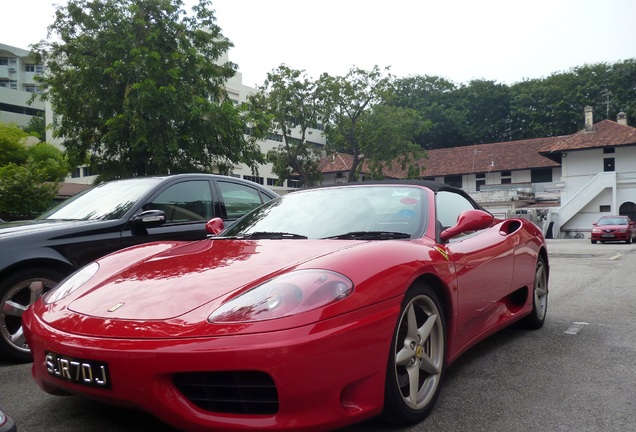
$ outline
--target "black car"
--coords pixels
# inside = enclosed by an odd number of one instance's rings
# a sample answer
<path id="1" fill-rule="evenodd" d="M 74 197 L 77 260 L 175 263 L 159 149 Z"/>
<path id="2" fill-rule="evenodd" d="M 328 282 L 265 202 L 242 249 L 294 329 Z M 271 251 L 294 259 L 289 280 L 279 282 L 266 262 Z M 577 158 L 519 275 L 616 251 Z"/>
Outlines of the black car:
<path id="1" fill-rule="evenodd" d="M 15 432 L 18 430 L 17 429 L 14 422 L 10 417 L 3 413 L 3 412 L 0 408 L 0 432 Z"/>
<path id="2" fill-rule="evenodd" d="M 275 192 L 255 183 L 231 177 L 207 174 L 182 174 L 164 177 L 148 177 L 114 181 L 98 185 L 65 201 L 35 220 L 4 223 L 0 227 L 0 353 L 14 361 L 30 361 L 31 355 L 22 330 L 22 313 L 40 296 L 78 268 L 108 253 L 130 246 L 157 240 L 193 240 L 205 238 L 208 234 L 205 227 L 208 220 L 219 216 L 229 225 L 254 208 L 278 196 Z"/>

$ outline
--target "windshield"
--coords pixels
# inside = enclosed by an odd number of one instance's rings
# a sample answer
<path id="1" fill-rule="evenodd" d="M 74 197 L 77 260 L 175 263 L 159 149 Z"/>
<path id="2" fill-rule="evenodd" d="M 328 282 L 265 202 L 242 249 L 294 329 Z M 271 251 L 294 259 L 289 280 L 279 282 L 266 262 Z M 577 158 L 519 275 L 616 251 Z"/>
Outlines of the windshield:
<path id="1" fill-rule="evenodd" d="M 38 219 L 61 220 L 112 220 L 120 218 L 128 210 L 146 193 L 163 179 L 160 178 L 144 178 L 115 181 L 101 184 L 67 200 L 40 216 Z"/>
<path id="2" fill-rule="evenodd" d="M 426 196 L 424 190 L 416 187 L 402 186 L 369 185 L 350 187 L 332 187 L 295 192 L 281 197 L 268 203 L 241 219 L 234 225 L 221 234 L 221 236 L 251 236 L 264 238 L 263 233 L 280 234 L 280 238 L 336 238 L 359 239 L 417 238 L 421 236 L 426 226 Z"/>
<path id="3" fill-rule="evenodd" d="M 627 218 L 624 218 L 617 217 L 613 218 L 601 218 L 597 224 L 597 225 L 601 226 L 610 225 L 628 225 L 628 223 Z"/>

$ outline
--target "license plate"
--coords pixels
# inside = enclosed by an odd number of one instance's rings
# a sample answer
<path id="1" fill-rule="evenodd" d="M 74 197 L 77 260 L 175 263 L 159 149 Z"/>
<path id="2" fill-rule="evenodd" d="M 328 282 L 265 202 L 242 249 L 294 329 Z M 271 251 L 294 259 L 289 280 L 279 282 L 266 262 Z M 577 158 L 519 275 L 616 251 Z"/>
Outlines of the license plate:
<path id="1" fill-rule="evenodd" d="M 110 389 L 111 385 L 107 363 L 93 360 L 82 359 L 70 357 L 51 352 L 46 352 L 46 366 L 48 374 L 68 382 L 93 387 Z"/>
<path id="2" fill-rule="evenodd" d="M 613 238 L 614 236 L 614 234 L 602 234 L 602 237 L 605 238 Z"/>

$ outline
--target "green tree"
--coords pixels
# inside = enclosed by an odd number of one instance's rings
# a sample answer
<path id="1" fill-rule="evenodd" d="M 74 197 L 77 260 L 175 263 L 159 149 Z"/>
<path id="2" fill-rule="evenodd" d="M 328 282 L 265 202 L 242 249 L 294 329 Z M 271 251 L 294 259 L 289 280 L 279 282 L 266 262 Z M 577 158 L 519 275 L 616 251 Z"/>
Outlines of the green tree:
<path id="1" fill-rule="evenodd" d="M 40 143 L 28 148 L 28 165 L 34 167 L 38 168 L 44 171 L 46 175 L 46 181 L 53 182 L 63 181 L 68 174 L 70 168 L 63 152 L 56 147 L 50 144 L 41 141 Z"/>
<path id="2" fill-rule="evenodd" d="M 21 129 L 26 132 L 28 135 L 33 136 L 43 141 L 45 140 L 46 132 L 46 127 L 45 120 L 43 115 L 36 115 L 31 117 L 27 125 Z"/>
<path id="3" fill-rule="evenodd" d="M 103 179 L 122 177 L 195 171 L 214 171 L 227 172 L 235 163 L 245 163 L 251 166 L 262 160 L 262 155 L 254 140 L 245 138 L 245 122 L 241 113 L 227 96 L 224 85 L 235 74 L 236 64 L 220 61 L 232 44 L 222 34 L 216 23 L 210 0 L 200 0 L 189 15 L 183 9 L 183 0 L 69 0 L 66 6 L 57 8 L 55 21 L 49 27 L 49 32 L 56 37 L 48 41 L 41 41 L 33 47 L 37 62 L 46 64 L 48 72 L 40 77 L 44 98 L 50 100 L 55 116 L 53 120 L 54 136 L 62 137 L 71 165 L 83 164 L 90 158 L 93 167 L 102 173 Z"/>
<path id="4" fill-rule="evenodd" d="M 0 168 L 0 217 L 7 220 L 30 219 L 45 211 L 53 204 L 53 200 L 57 192 L 58 184 L 47 182 L 47 173 L 43 169 L 31 166 L 21 166 L 11 163 Z"/>
<path id="5" fill-rule="evenodd" d="M 303 71 L 281 65 L 267 75 L 265 83 L 259 88 L 259 92 L 252 94 L 249 99 L 250 121 L 254 136 L 264 137 L 270 134 L 281 134 L 282 144 L 268 152 L 266 159 L 273 164 L 273 172 L 277 175 L 281 185 L 283 180 L 298 176 L 305 187 L 315 185 L 321 178 L 318 166 L 320 148 L 309 140 L 320 118 L 320 97 L 316 83 L 308 78 Z M 293 133 L 298 134 L 300 138 L 292 137 Z"/>
<path id="6" fill-rule="evenodd" d="M 0 123 L 0 167 L 4 166 L 10 163 L 21 165 L 26 163 L 27 159 L 27 149 L 24 143 L 24 140 L 28 135 L 16 125 L 3 123 Z"/>
<path id="7" fill-rule="evenodd" d="M 327 74 L 321 76 L 319 86 L 324 99 L 325 130 L 331 150 L 346 152 L 354 156 L 348 175 L 348 182 L 355 181 L 364 163 L 368 162 L 372 170 L 372 177 L 382 177 L 382 167 L 399 158 L 404 167 L 410 166 L 411 175 L 416 167 L 415 161 L 422 158 L 424 154 L 421 147 L 414 141 L 414 137 L 421 133 L 430 125 L 412 108 L 396 107 L 383 104 L 384 100 L 392 93 L 391 78 L 387 71 L 376 66 L 369 71 L 353 67 L 345 76 L 331 76 Z"/>

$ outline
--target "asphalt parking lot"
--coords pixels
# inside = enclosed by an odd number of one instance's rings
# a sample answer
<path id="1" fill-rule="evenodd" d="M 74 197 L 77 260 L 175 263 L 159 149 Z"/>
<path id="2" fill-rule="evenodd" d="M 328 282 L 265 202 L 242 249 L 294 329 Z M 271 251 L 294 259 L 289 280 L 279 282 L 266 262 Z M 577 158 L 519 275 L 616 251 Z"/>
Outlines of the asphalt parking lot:
<path id="1" fill-rule="evenodd" d="M 590 244 L 589 240 L 548 240 L 551 270 L 548 318 L 543 329 L 531 332 L 510 328 L 490 338 L 473 348 L 448 369 L 445 383 L 436 406 L 429 418 L 420 424 L 409 428 L 399 428 L 373 420 L 342 430 L 347 432 L 378 431 L 539 431 L 636 431 L 636 313 L 636 287 L 633 281 L 636 270 L 636 244 Z M 41 392 L 30 377 L 30 365 L 13 365 L 0 361 L 0 406 L 15 419 L 20 432 L 137 431 L 171 431 L 173 430 L 147 414 L 102 405 L 76 397 L 56 397 Z"/>

